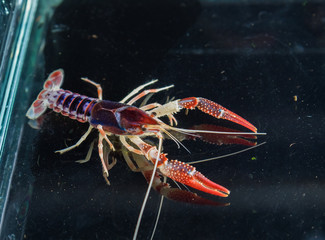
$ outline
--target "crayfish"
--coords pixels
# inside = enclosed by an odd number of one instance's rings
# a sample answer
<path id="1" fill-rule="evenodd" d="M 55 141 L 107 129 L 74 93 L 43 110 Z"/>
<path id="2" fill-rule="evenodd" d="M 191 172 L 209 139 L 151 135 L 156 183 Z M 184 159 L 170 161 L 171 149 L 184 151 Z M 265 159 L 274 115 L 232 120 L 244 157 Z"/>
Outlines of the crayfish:
<path id="1" fill-rule="evenodd" d="M 146 161 L 135 159 L 137 167 L 124 151 L 124 157 L 131 169 L 135 171 L 141 171 L 149 183 L 147 194 L 138 220 L 138 228 L 145 203 L 148 197 L 149 189 L 152 187 L 163 195 L 170 199 L 187 202 L 195 202 L 201 204 L 209 204 L 212 203 L 190 192 L 174 188 L 170 188 L 169 184 L 160 181 L 161 176 L 167 177 L 181 183 L 204 192 L 226 198 L 231 193 L 228 189 L 208 179 L 194 167 L 186 163 L 176 160 L 169 160 L 162 150 L 163 139 L 167 136 L 180 145 L 180 141 L 170 132 L 175 132 L 186 135 L 201 134 L 237 134 L 239 133 L 199 129 L 186 129 L 173 126 L 178 124 L 174 114 L 184 109 L 197 109 L 216 118 L 227 120 L 240 125 L 252 131 L 246 134 L 258 135 L 257 128 L 243 118 L 213 101 L 199 97 L 191 97 L 170 101 L 165 104 L 151 103 L 138 108 L 132 105 L 137 101 L 147 95 L 170 89 L 173 85 L 160 88 L 143 90 L 147 86 L 157 82 L 153 80 L 136 88 L 123 99 L 118 102 L 102 99 L 102 90 L 101 85 L 86 78 L 81 79 L 97 87 L 98 97 L 94 98 L 61 89 L 64 73 L 62 69 L 58 69 L 50 74 L 37 98 L 32 104 L 26 115 L 29 119 L 37 119 L 49 108 L 65 116 L 83 123 L 89 123 L 89 128 L 77 143 L 69 147 L 56 151 L 62 154 L 80 145 L 87 137 L 93 129 L 97 129 L 99 133 L 98 140 L 98 150 L 103 170 L 103 174 L 108 184 L 109 170 L 115 165 L 116 161 L 109 163 L 106 156 L 104 156 L 103 145 L 104 140 L 113 152 L 115 148 L 110 140 L 110 136 L 115 135 L 126 149 L 134 155 L 145 157 Z M 157 137 L 159 141 L 158 147 L 148 143 L 143 139 L 149 136 Z M 164 122 L 159 118 L 168 116 L 169 124 Z"/>

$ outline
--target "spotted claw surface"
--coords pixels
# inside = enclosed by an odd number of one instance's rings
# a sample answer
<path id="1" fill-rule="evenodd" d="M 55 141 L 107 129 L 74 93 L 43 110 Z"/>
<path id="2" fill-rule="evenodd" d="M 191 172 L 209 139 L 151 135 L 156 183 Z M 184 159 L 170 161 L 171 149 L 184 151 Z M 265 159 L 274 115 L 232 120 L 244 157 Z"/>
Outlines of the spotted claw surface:
<path id="1" fill-rule="evenodd" d="M 197 108 L 203 112 L 208 114 L 216 118 L 221 119 L 227 120 L 238 124 L 247 128 L 256 133 L 257 132 L 257 128 L 249 122 L 235 113 L 220 105 L 210 100 L 204 98 L 196 97 L 188 97 L 190 98 L 185 98 L 178 101 L 179 108 L 193 109 Z"/>
<path id="2" fill-rule="evenodd" d="M 207 178 L 194 167 L 190 165 L 180 161 L 175 160 L 167 161 L 159 167 L 161 173 L 170 178 L 176 181 L 204 192 L 214 195 L 222 197 L 228 197 L 230 191 L 226 188 L 220 185 L 213 182 Z"/>

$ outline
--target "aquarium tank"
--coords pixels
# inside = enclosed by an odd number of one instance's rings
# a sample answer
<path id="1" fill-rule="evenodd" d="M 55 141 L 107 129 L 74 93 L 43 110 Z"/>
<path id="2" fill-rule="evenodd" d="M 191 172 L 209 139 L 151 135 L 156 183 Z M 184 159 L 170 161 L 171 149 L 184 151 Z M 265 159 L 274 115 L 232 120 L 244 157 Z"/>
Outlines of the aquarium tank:
<path id="1" fill-rule="evenodd" d="M 0 239 L 184 239 L 188 238 L 207 239 L 325 239 L 325 144 L 324 140 L 325 132 L 325 2 L 317 0 L 293 0 L 289 1 L 271 0 L 124 0 L 0 0 L 0 7 L 0 212 Z M 151 190 L 145 207 L 137 236 L 134 235 L 140 211 L 148 186 L 144 171 L 154 165 L 145 156 L 128 151 L 114 134 L 107 136 L 117 151 L 110 151 L 107 142 L 103 151 L 106 161 L 117 163 L 109 171 L 109 186 L 104 179 L 98 147 L 98 132 L 95 128 L 79 146 L 63 154 L 55 152 L 73 145 L 87 132 L 89 122 L 82 123 L 48 109 L 35 121 L 28 119 L 25 114 L 42 89 L 47 76 L 58 68 L 65 72 L 61 88 L 92 98 L 99 97 L 96 87 L 80 79 L 87 78 L 100 84 L 103 90 L 103 99 L 118 102 L 136 88 L 153 80 L 159 80 L 145 89 L 154 89 L 174 85 L 167 90 L 148 95 L 133 104 L 138 108 L 151 103 L 146 111 L 169 102 L 190 97 L 200 97 L 216 102 L 244 118 L 256 127 L 258 132 L 266 135 L 244 135 L 253 130 L 212 116 L 198 109 L 183 111 L 160 118 L 165 124 L 177 123 L 177 127 L 197 132 L 192 134 L 181 132 L 163 133 L 162 151 L 168 159 L 189 163 L 208 178 L 230 190 L 229 197 L 217 196 L 165 179 L 173 191 L 182 193 L 183 199 L 176 201 L 161 196 L 162 191 Z M 206 135 L 198 133 L 203 129 L 238 132 L 234 135 Z M 158 147 L 159 140 L 154 136 L 140 136 L 145 143 Z M 156 181 L 165 186 L 162 171 L 158 169 Z M 198 197 L 206 200 L 197 204 L 190 199 Z M 183 202 L 185 191 L 190 200 Z M 136 169 L 131 164 L 143 165 Z M 137 147 L 128 140 L 131 147 Z"/>

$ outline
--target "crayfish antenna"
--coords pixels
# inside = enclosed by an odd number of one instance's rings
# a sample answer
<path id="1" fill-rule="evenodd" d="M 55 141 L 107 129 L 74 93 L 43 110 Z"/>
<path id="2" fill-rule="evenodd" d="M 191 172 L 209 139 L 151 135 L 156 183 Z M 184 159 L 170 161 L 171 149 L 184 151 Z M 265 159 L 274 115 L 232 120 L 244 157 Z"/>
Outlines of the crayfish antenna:
<path id="1" fill-rule="evenodd" d="M 161 195 L 159 206 L 156 219 L 155 222 L 154 227 L 152 231 L 152 233 L 150 239 L 151 240 L 152 240 L 154 236 L 158 225 L 159 219 L 160 216 L 163 203 L 164 197 L 165 196 Z M 163 183 L 166 183 L 167 179 L 168 178 L 164 177 Z"/>
<path id="2" fill-rule="evenodd" d="M 161 127 L 160 129 L 168 136 L 177 144 L 177 145 L 179 149 L 181 145 L 189 154 L 191 154 L 190 150 L 183 144 L 182 144 L 180 140 L 179 140 L 169 132 L 163 128 Z"/>
<path id="3" fill-rule="evenodd" d="M 158 149 L 157 158 L 155 162 L 154 167 L 152 171 L 152 175 L 145 195 L 138 218 L 134 233 L 133 238 L 133 240 L 136 240 L 141 222 L 143 214 L 149 195 L 155 177 L 158 164 L 158 158 L 160 158 L 160 155 L 162 147 L 162 141 L 163 139 L 161 135 L 158 135 L 159 139 L 159 144 Z"/>
<path id="4" fill-rule="evenodd" d="M 173 127 L 166 125 L 168 128 L 174 131 L 179 132 L 181 133 L 191 135 L 189 134 L 202 133 L 219 134 L 236 135 L 242 134 L 249 135 L 266 135 L 266 133 L 248 132 L 235 132 L 217 131 L 207 130 L 189 129 L 179 128 Z"/>
<path id="5" fill-rule="evenodd" d="M 232 153 L 223 155 L 210 158 L 188 162 L 186 163 L 190 164 L 194 164 L 206 162 L 215 160 L 228 157 L 236 155 L 253 149 L 261 146 L 265 144 L 266 144 L 266 142 L 262 142 L 262 143 L 246 148 L 242 150 L 237 151 Z"/>

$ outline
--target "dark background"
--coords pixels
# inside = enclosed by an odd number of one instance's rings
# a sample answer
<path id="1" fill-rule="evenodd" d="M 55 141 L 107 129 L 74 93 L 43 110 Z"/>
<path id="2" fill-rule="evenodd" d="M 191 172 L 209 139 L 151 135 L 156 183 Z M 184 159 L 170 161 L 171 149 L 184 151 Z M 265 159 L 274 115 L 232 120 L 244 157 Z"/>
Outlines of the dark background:
<path id="1" fill-rule="evenodd" d="M 265 145 L 239 155 L 197 165 L 198 169 L 212 180 L 230 189 L 231 193 L 227 200 L 197 192 L 202 196 L 216 201 L 232 203 L 227 207 L 198 206 L 165 200 L 154 239 L 325 239 L 324 140 L 325 66 L 324 50 L 325 44 L 325 5 L 312 1 L 283 4 L 271 3 L 267 1 L 238 3 L 211 1 L 130 1 L 66 1 L 56 8 L 45 37 L 44 64 L 39 67 L 40 77 L 35 77 L 34 88 L 27 105 L 34 100 L 48 73 L 58 68 L 65 69 L 65 81 L 62 88 L 90 96 L 96 96 L 96 89 L 81 81 L 79 77 L 87 77 L 102 84 L 105 99 L 119 101 L 134 88 L 154 78 L 159 78 L 158 87 L 175 83 L 175 88 L 151 98 L 163 103 L 167 96 L 185 97 L 200 96 L 216 101 L 252 122 L 262 132 L 267 132 L 267 136 L 259 137 L 259 142 L 266 141 Z M 23 230 L 25 239 L 130 239 L 133 234 L 137 218 L 147 185 L 141 174 L 132 172 L 119 154 L 115 154 L 119 162 L 110 172 L 111 186 L 107 186 L 102 177 L 98 154 L 95 148 L 90 162 L 81 165 L 73 162 L 86 156 L 91 139 L 97 137 L 96 133 L 77 149 L 63 155 L 57 155 L 54 151 L 77 142 L 88 126 L 50 112 L 44 116 L 41 131 L 26 126 L 18 159 L 11 196 L 12 204 L 19 195 L 19 184 L 28 184 L 28 191 L 16 214 L 15 223 Z M 181 161 L 195 160 L 237 151 L 237 146 L 225 146 L 221 147 L 200 143 L 183 142 L 193 153 L 189 154 L 166 140 L 165 152 Z M 150 238 L 158 209 L 159 195 L 152 191 L 147 205 L 139 232 L 139 239 Z M 176 115 L 181 127 L 185 127 L 210 121 L 210 117 L 191 111 L 189 117 L 182 114 Z M 26 148 L 32 153 L 25 156 Z M 28 164 L 18 160 L 27 159 Z"/>

